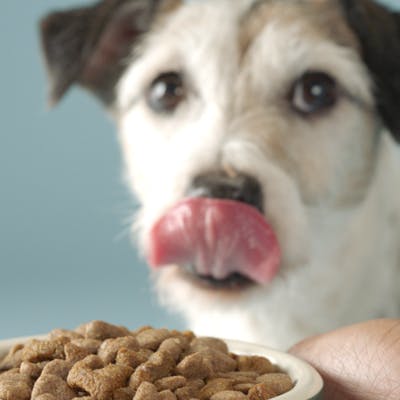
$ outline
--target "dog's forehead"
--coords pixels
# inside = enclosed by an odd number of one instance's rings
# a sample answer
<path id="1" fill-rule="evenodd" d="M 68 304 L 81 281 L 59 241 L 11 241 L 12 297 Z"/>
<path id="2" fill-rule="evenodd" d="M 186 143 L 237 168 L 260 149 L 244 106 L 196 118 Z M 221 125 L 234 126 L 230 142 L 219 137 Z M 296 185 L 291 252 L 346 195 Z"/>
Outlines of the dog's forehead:
<path id="1" fill-rule="evenodd" d="M 238 0 L 234 2 L 227 0 L 186 0 L 175 10 L 179 16 L 175 22 L 183 24 L 183 29 L 190 19 L 190 30 L 199 30 L 211 32 L 216 28 L 229 25 L 235 25 L 238 40 L 243 51 L 247 49 L 254 39 L 259 36 L 267 25 L 278 22 L 281 27 L 287 26 L 289 28 L 295 25 L 301 26 L 301 32 L 307 36 L 319 37 L 330 40 L 341 45 L 352 47 L 358 49 L 359 43 L 346 22 L 340 6 L 336 0 Z"/>
<path id="2" fill-rule="evenodd" d="M 273 23 L 279 23 L 281 28 L 287 26 L 288 29 L 294 26 L 299 26 L 303 35 L 330 40 L 341 45 L 358 48 L 358 42 L 346 22 L 339 4 L 334 0 L 256 0 L 251 2 L 240 18 L 240 40 L 244 49 L 261 33 L 266 26 Z"/>

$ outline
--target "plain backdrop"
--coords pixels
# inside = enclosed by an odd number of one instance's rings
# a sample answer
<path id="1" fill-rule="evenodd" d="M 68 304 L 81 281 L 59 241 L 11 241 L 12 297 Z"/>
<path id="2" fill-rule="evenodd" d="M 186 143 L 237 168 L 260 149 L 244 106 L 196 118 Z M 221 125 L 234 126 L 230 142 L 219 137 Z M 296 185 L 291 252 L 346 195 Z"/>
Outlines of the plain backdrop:
<path id="1" fill-rule="evenodd" d="M 3 0 L 0 16 L 0 83 L 0 315 L 0 339 L 46 332 L 54 327 L 73 328 L 86 320 L 101 319 L 133 328 L 146 324 L 182 329 L 183 321 L 158 306 L 157 299 L 152 291 L 146 264 L 138 255 L 129 235 L 129 225 L 136 207 L 135 202 L 122 183 L 122 164 L 114 127 L 95 100 L 79 89 L 73 89 L 56 109 L 49 111 L 46 105 L 46 81 L 39 50 L 37 26 L 39 18 L 51 10 L 87 3 L 89 1 L 53 0 Z M 391 5 L 400 5 L 400 0 L 392 0 Z"/>

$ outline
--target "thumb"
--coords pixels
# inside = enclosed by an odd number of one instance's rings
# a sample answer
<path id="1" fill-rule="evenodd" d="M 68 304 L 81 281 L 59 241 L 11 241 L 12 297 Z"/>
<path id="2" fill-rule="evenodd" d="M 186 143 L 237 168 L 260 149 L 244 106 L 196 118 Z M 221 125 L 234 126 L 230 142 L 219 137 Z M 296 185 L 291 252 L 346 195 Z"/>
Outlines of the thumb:
<path id="1" fill-rule="evenodd" d="M 400 320 L 383 319 L 363 323 L 347 327 L 325 334 L 307 339 L 291 348 L 289 352 L 307 361 L 319 371 L 324 380 L 324 400 L 400 400 Z"/>

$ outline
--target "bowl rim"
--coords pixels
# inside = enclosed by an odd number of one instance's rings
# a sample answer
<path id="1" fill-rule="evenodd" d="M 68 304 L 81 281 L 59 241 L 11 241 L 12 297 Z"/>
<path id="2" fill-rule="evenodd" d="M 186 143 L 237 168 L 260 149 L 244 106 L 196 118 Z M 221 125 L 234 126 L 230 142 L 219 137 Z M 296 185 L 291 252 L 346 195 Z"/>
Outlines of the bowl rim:
<path id="1" fill-rule="evenodd" d="M 229 351 L 245 355 L 260 355 L 268 358 L 274 364 L 279 366 L 284 372 L 288 373 L 291 378 L 295 383 L 294 388 L 288 392 L 273 398 L 275 400 L 310 400 L 316 398 L 321 393 L 323 386 L 323 380 L 317 371 L 310 365 L 304 361 L 290 354 L 261 345 L 247 342 L 228 339 L 221 339 L 228 345 Z M 5 356 L 12 347 L 18 344 L 23 344 L 32 339 L 37 339 L 42 340 L 48 338 L 48 334 L 40 334 L 42 335 L 26 336 L 0 340 L 0 358 Z"/>
<path id="2" fill-rule="evenodd" d="M 292 378 L 295 384 L 294 388 L 288 392 L 273 398 L 275 400 L 310 400 L 321 394 L 323 386 L 323 380 L 319 373 L 308 363 L 288 353 L 270 348 L 266 346 L 240 341 L 225 339 L 223 340 L 228 344 L 229 350 L 239 354 L 258 355 L 267 357 L 272 363 L 277 365 Z"/>

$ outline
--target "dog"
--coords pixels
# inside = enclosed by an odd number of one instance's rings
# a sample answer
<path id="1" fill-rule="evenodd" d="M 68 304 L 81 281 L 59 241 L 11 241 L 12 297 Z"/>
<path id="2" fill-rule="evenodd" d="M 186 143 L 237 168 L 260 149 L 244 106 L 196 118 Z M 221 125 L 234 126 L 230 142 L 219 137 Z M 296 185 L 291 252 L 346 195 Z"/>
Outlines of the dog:
<path id="1" fill-rule="evenodd" d="M 117 124 L 126 169 L 126 183 L 141 203 L 132 231 L 149 262 L 161 302 L 184 315 L 190 328 L 198 334 L 245 340 L 284 349 L 307 336 L 366 319 L 400 315 L 400 15 L 370 0 L 104 0 L 88 6 L 49 14 L 41 22 L 41 40 L 50 83 L 50 101 L 55 105 L 73 84 L 78 84 L 97 95 Z"/>

